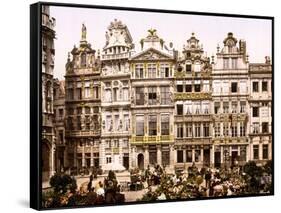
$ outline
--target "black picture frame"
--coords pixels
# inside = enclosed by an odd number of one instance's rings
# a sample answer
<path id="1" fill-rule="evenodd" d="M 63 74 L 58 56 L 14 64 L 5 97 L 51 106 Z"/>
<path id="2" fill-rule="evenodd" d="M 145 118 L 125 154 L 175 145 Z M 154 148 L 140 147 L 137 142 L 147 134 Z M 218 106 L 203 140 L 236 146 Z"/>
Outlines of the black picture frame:
<path id="1" fill-rule="evenodd" d="M 43 208 L 41 203 L 42 199 L 42 149 L 41 145 L 42 135 L 42 74 L 42 57 L 41 22 L 42 24 L 41 16 L 42 12 L 41 9 L 43 5 L 50 6 L 71 7 L 114 10 L 152 12 L 174 14 L 181 14 L 223 17 L 262 19 L 270 20 L 272 24 L 272 50 L 271 54 L 272 60 L 271 67 L 272 65 L 272 103 L 271 107 L 272 129 L 272 169 L 273 167 L 272 176 L 272 189 L 270 193 L 266 195 L 274 195 L 274 151 L 274 80 L 274 17 L 268 16 L 234 14 L 214 13 L 205 12 L 183 11 L 172 10 L 154 9 L 142 8 L 122 7 L 95 5 L 74 4 L 47 2 L 40 2 L 30 5 L 30 207 L 37 210 L 55 209 L 78 208 L 88 207 L 111 206 L 115 204 L 92 205 L 74 206 L 67 207 Z M 199 200 L 226 199 L 231 198 L 237 198 L 261 196 L 266 196 L 263 194 L 251 194 L 249 195 L 239 195 L 224 197 L 203 197 L 194 199 L 180 200 L 150 201 L 152 202 L 139 201 L 119 204 L 117 205 L 125 205 L 153 203 L 172 202 Z"/>

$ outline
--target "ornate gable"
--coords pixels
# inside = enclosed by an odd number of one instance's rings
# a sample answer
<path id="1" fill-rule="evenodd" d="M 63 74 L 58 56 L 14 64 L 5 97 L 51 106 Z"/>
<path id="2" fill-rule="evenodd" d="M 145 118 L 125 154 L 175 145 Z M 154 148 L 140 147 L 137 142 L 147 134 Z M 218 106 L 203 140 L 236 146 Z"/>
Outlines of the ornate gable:
<path id="1" fill-rule="evenodd" d="M 160 60 L 173 60 L 173 56 L 159 51 L 153 48 L 150 48 L 132 57 L 131 60 L 157 60 L 155 61 Z"/>

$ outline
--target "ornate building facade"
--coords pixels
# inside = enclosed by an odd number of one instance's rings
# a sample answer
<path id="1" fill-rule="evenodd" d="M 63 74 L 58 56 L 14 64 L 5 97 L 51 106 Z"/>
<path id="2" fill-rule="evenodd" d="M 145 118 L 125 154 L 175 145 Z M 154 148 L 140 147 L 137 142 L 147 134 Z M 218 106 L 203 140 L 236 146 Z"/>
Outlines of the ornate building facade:
<path id="1" fill-rule="evenodd" d="M 75 168 L 79 171 L 84 168 L 88 169 L 94 166 L 99 166 L 99 158 L 100 152 L 99 148 L 100 138 L 100 129 L 101 125 L 100 118 L 100 106 L 101 102 L 100 97 L 100 65 L 101 67 L 100 57 L 87 41 L 87 30 L 85 25 L 83 24 L 79 47 L 74 46 L 71 52 L 72 58 L 69 53 L 66 65 L 65 84 L 66 95 L 65 100 L 65 135 L 68 153 L 68 160 L 69 166 Z"/>
<path id="2" fill-rule="evenodd" d="M 104 169 L 107 164 L 111 164 L 124 166 L 127 170 L 129 167 L 129 162 L 130 148 L 129 144 L 130 132 L 130 75 L 129 64 L 128 60 L 133 49 L 132 37 L 126 25 L 115 19 L 109 26 L 105 36 L 106 38 L 106 42 L 102 53 L 101 92 L 102 96 L 101 109 L 102 129 L 101 130 L 100 159 L 100 164 Z"/>
<path id="3" fill-rule="evenodd" d="M 249 158 L 255 161 L 259 164 L 264 162 L 272 158 L 272 110 L 272 67 L 271 62 L 269 57 L 265 57 L 265 63 L 251 63 L 249 66 L 250 89 L 249 106 L 250 107 L 249 112 L 250 125 L 249 138 L 250 142 L 249 146 Z"/>
<path id="4" fill-rule="evenodd" d="M 247 137 L 249 128 L 249 107 L 248 103 L 249 91 L 249 80 L 248 67 L 249 69 L 248 57 L 246 51 L 246 41 L 240 40 L 238 45 L 237 40 L 232 33 L 229 33 L 223 42 L 224 47 L 220 50 L 219 46 L 217 47 L 216 62 L 213 67 L 212 73 L 213 89 L 212 93 L 213 105 L 213 136 L 214 166 L 216 167 L 223 166 L 228 167 L 238 162 L 238 163 L 242 164 L 249 160 L 249 142 Z"/>
<path id="5" fill-rule="evenodd" d="M 173 98 L 173 79 L 175 60 L 176 60 L 174 52 L 168 49 L 165 45 L 164 40 L 159 37 L 154 29 L 150 29 L 148 33 L 147 37 L 141 40 L 141 52 L 135 54 L 130 58 L 131 76 L 131 121 L 132 129 L 130 142 L 131 146 L 131 166 L 143 169 L 150 165 L 158 164 L 168 166 L 173 166 L 174 155 L 173 150 L 174 135 L 173 134 L 174 113 Z"/>
<path id="6" fill-rule="evenodd" d="M 55 137 L 54 126 L 53 101 L 53 76 L 54 64 L 55 50 L 54 46 L 55 32 L 54 28 L 55 26 L 55 19 L 50 16 L 50 10 L 49 6 L 42 6 L 42 69 L 42 172 L 42 181 L 48 180 L 50 176 L 54 174 L 55 170 Z"/>
<path id="7" fill-rule="evenodd" d="M 211 92 L 212 85 L 211 76 L 212 65 L 209 58 L 205 56 L 202 45 L 200 45 L 199 41 L 195 36 L 193 32 L 191 36 L 187 41 L 182 53 L 182 57 L 178 59 L 177 70 L 175 74 L 175 100 L 174 104 L 175 108 L 175 129 L 174 133 L 176 137 L 175 142 L 175 154 L 176 158 L 175 165 L 180 168 L 189 167 L 194 163 L 198 166 L 209 166 L 212 161 L 211 157 L 212 149 L 211 131 L 212 127 L 211 106 L 212 99 Z"/>
<path id="8" fill-rule="evenodd" d="M 199 167 L 223 167 L 227 168 L 236 164 L 243 165 L 246 161 L 254 160 L 261 164 L 272 158 L 271 90 L 272 74 L 270 58 L 266 57 L 266 63 L 249 64 L 246 49 L 246 43 L 243 39 L 239 41 L 229 32 L 223 42 L 223 48 L 217 47 L 216 57 L 207 57 L 200 42 L 193 33 L 186 43 L 180 56 L 171 46 L 167 47 L 164 40 L 158 36 L 157 31 L 153 29 L 148 30 L 148 35 L 140 41 L 140 51 L 135 52 L 133 40 L 127 26 L 120 21 L 114 20 L 109 26 L 105 36 L 105 44 L 100 57 L 87 41 L 86 36 L 87 32 L 84 24 L 82 28 L 82 34 L 79 47 L 74 47 L 68 57 L 66 65 L 65 83 L 50 81 L 55 88 L 55 122 L 56 131 L 52 130 L 52 139 L 57 141 L 57 153 L 56 158 L 57 172 L 65 167 L 81 169 L 101 166 L 106 171 L 111 164 L 127 169 L 136 168 L 144 169 L 149 165 L 158 164 L 170 169 L 182 170 L 194 164 Z M 46 115 L 53 115 L 52 103 L 50 109 L 47 100 L 52 101 L 45 96 Z M 52 78 L 47 73 L 44 79 Z"/>

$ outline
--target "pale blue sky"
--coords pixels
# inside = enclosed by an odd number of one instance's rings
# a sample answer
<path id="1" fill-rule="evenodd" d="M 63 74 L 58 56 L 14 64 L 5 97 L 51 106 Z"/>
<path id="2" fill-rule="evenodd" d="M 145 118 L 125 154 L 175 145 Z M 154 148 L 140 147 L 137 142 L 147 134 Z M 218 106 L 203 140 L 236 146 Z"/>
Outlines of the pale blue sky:
<path id="1" fill-rule="evenodd" d="M 55 47 L 56 51 L 54 76 L 60 79 L 64 79 L 65 69 L 65 65 L 67 58 L 67 53 L 71 51 L 74 45 L 78 46 L 81 36 L 81 26 L 84 21 L 87 28 L 87 40 L 91 43 L 93 48 L 102 50 L 105 44 L 105 33 L 111 21 L 116 18 L 126 24 L 131 34 L 137 50 L 139 50 L 140 46 L 139 42 L 141 38 L 146 37 L 148 29 L 153 28 L 157 29 L 157 34 L 165 40 L 167 47 L 171 41 L 176 49 L 181 52 L 183 46 L 190 37 L 193 31 L 203 45 L 204 50 L 208 56 L 215 55 L 217 44 L 223 45 L 223 40 L 226 36 L 228 32 L 232 32 L 237 39 L 244 39 L 247 43 L 247 50 L 250 62 L 264 62 L 264 57 L 267 55 L 271 57 L 271 20 L 261 19 L 238 18 L 207 16 L 179 14 L 155 13 L 145 12 L 109 10 L 79 8 L 50 6 L 50 14 L 56 19 L 56 25 L 55 29 L 56 33 Z"/>

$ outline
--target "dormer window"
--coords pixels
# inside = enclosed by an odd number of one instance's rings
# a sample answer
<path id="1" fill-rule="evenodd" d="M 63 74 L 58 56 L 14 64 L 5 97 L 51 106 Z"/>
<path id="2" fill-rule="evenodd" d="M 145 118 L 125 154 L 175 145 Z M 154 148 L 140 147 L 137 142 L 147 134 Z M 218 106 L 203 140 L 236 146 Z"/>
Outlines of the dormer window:
<path id="1" fill-rule="evenodd" d="M 86 53 L 82 53 L 81 56 L 81 67 L 86 67 Z"/>

